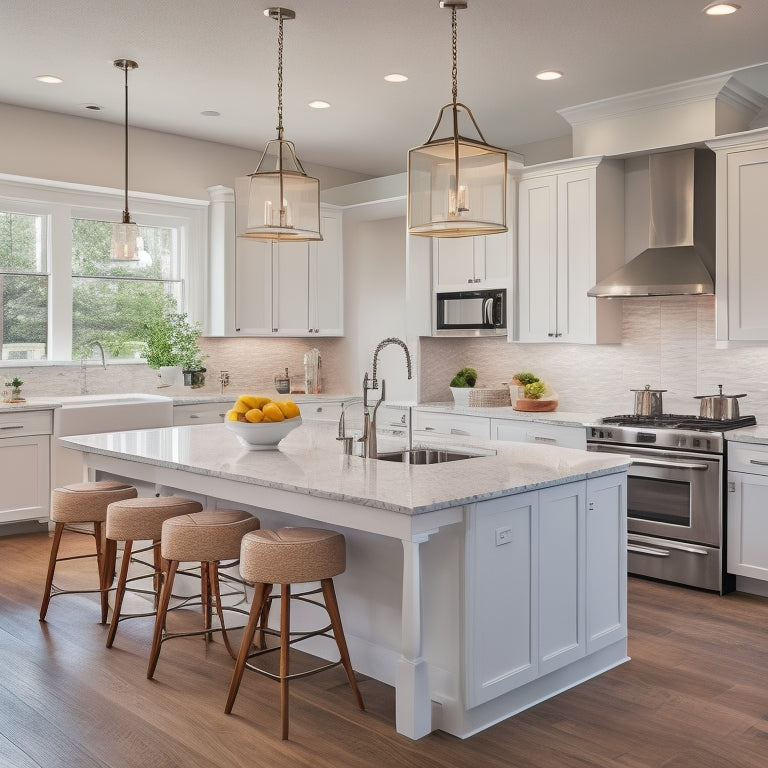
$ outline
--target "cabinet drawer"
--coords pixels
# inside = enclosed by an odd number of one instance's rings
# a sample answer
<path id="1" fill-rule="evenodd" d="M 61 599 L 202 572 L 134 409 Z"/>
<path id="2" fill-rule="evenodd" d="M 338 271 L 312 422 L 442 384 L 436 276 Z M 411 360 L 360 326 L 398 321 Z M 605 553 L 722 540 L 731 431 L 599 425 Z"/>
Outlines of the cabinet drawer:
<path id="1" fill-rule="evenodd" d="M 0 438 L 15 437 L 27 435 L 52 434 L 52 409 L 36 411 L 0 412 Z"/>
<path id="2" fill-rule="evenodd" d="M 222 403 L 187 404 L 174 406 L 173 411 L 173 426 L 217 423 L 223 421 L 228 410 L 233 407 L 233 403 Z"/>
<path id="3" fill-rule="evenodd" d="M 295 401 L 300 408 L 301 414 L 303 420 L 319 421 L 338 421 L 340 417 L 343 403 L 339 401 L 313 402 L 303 402 L 297 398 Z"/>
<path id="4" fill-rule="evenodd" d="M 486 417 L 451 413 L 422 412 L 417 410 L 413 416 L 413 426 L 414 434 L 469 436 L 490 439 L 490 419 Z"/>
<path id="5" fill-rule="evenodd" d="M 525 442 L 586 450 L 586 429 L 581 427 L 545 424 L 538 422 L 508 420 L 504 419 L 492 419 L 492 439 L 517 442 Z"/>
<path id="6" fill-rule="evenodd" d="M 728 466 L 731 471 L 746 472 L 746 473 L 768 475 L 768 445 L 763 445 L 755 443 L 748 443 L 728 442 Z"/>

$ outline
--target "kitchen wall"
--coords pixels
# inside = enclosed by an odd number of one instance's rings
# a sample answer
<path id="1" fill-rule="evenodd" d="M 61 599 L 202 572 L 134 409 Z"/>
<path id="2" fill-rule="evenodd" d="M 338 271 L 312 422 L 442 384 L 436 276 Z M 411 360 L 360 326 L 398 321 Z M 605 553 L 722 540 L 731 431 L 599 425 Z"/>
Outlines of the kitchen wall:
<path id="1" fill-rule="evenodd" d="M 694 395 L 717 394 L 717 384 L 723 384 L 725 394 L 748 394 L 740 402 L 741 414 L 756 414 L 759 423 L 768 423 L 768 345 L 720 349 L 715 347 L 715 300 L 713 296 L 700 297 L 670 297 L 647 299 L 623 299 L 622 343 L 617 345 L 509 344 L 503 339 L 421 339 L 420 401 L 446 401 L 451 399 L 449 381 L 457 370 L 465 366 L 475 367 L 479 374 L 477 386 L 495 386 L 508 381 L 517 372 L 530 371 L 549 383 L 559 396 L 559 410 L 584 412 L 605 415 L 632 413 L 635 395 L 629 390 L 649 386 L 664 389 L 664 411 L 672 413 L 697 414 L 699 404 Z"/>

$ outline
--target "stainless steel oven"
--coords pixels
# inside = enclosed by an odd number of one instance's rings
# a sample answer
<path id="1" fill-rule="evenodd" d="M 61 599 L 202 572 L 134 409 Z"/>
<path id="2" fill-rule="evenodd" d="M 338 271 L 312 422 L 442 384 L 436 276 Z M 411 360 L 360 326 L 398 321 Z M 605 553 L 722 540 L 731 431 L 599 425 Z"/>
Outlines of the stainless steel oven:
<path id="1" fill-rule="evenodd" d="M 631 573 L 725 593 L 734 589 L 734 579 L 728 575 L 725 560 L 724 489 L 725 463 L 723 430 L 754 423 L 754 417 L 744 417 L 736 422 L 714 422 L 691 416 L 662 416 L 658 417 L 612 417 L 601 424 L 587 426 L 587 448 L 591 451 L 618 453 L 631 456 L 632 463 L 628 473 L 628 569 Z"/>

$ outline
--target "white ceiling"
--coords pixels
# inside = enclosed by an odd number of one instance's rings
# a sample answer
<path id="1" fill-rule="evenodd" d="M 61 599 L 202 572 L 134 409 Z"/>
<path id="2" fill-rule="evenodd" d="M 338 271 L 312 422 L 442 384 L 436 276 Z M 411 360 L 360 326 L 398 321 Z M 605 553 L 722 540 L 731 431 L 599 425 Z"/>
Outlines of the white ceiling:
<path id="1" fill-rule="evenodd" d="M 268 3 L 245 0 L 5 0 L 0 6 L 0 102 L 120 123 L 123 119 L 123 73 L 111 64 L 115 58 L 136 59 L 140 68 L 129 75 L 130 125 L 257 149 L 276 134 L 276 23 L 261 14 Z M 742 11 L 727 17 L 708 17 L 701 12 L 708 0 L 469 0 L 469 8 L 458 13 L 459 98 L 471 108 L 487 142 L 509 148 L 569 134 L 569 127 L 556 110 L 614 96 L 761 64 L 768 60 L 768 0 L 740 0 Z M 301 160 L 377 176 L 404 171 L 407 150 L 425 141 L 442 106 L 451 101 L 450 11 L 440 9 L 438 0 L 285 0 L 298 17 L 285 23 L 284 81 L 284 120 L 286 137 L 294 141 Z M 744 78 L 750 86 L 768 94 L 767 65 Z M 566 77 L 548 84 L 533 78 L 541 69 L 561 69 Z M 62 76 L 62 85 L 42 85 L 33 79 L 42 73 Z M 383 75 L 393 72 L 408 74 L 408 83 L 386 84 Z M 312 98 L 330 101 L 332 108 L 318 111 L 306 106 Z M 217 110 L 221 117 L 201 117 L 202 110 Z M 84 108 L 85 103 L 104 107 L 97 113 Z"/>

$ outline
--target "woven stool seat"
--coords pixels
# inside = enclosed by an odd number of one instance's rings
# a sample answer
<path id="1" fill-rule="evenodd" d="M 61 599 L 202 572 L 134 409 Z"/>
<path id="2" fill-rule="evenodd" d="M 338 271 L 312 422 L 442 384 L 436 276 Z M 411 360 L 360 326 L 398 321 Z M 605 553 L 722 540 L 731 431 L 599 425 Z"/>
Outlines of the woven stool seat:
<path id="1" fill-rule="evenodd" d="M 208 642 L 213 632 L 221 632 L 226 649 L 234 659 L 236 657 L 230 645 L 224 620 L 224 610 L 246 613 L 240 609 L 222 605 L 219 582 L 219 562 L 223 560 L 237 560 L 240 555 L 240 544 L 244 535 L 259 528 L 259 519 L 242 510 L 216 509 L 178 515 L 165 520 L 162 524 L 161 541 L 160 545 L 164 572 L 164 578 L 158 605 L 147 673 L 148 678 L 152 679 L 158 660 L 162 643 L 174 637 L 197 635 L 203 635 Z M 166 631 L 166 619 L 175 579 L 180 562 L 201 562 L 201 598 L 204 620 L 204 628 L 198 631 L 173 633 Z M 212 611 L 214 605 L 220 622 L 220 627 L 211 627 Z"/>
<path id="2" fill-rule="evenodd" d="M 99 592 L 101 599 L 101 623 L 106 623 L 108 608 L 108 592 L 107 575 L 114 572 L 114 550 L 104 546 L 102 524 L 106 521 L 108 505 L 114 502 L 137 497 L 136 487 L 118 481 L 106 480 L 66 485 L 53 490 L 51 498 L 51 519 L 55 524 L 54 533 L 39 620 L 45 620 L 50 599 L 55 595 L 80 593 Z M 56 586 L 53 581 L 57 563 L 81 557 L 96 557 L 99 580 L 99 589 L 63 589 Z M 94 536 L 96 545 L 94 554 L 63 557 L 58 556 L 62 536 L 65 530 Z M 93 525 L 91 531 L 69 526 L 86 523 Z"/>
<path id="3" fill-rule="evenodd" d="M 108 547 L 116 547 L 117 540 L 124 542 L 122 565 L 116 588 L 115 603 L 106 644 L 107 648 L 112 647 L 119 622 L 127 618 L 154 616 L 156 611 L 161 573 L 161 557 L 159 544 L 162 532 L 163 522 L 172 517 L 200 512 L 203 508 L 199 502 L 178 496 L 166 496 L 164 497 L 134 498 L 113 502 L 107 507 L 106 534 Z M 129 583 L 145 578 L 141 576 L 128 577 L 129 568 L 132 558 L 133 545 L 135 541 L 149 541 L 153 543 L 144 549 L 151 549 L 153 554 L 152 568 L 153 590 L 130 588 L 135 592 L 153 595 L 152 611 L 124 615 L 121 613 L 125 593 Z"/>
<path id="4" fill-rule="evenodd" d="M 344 667 L 357 704 L 362 711 L 364 706 L 354 675 L 344 634 L 332 578 L 346 569 L 346 543 L 343 535 L 331 530 L 303 527 L 288 527 L 275 530 L 260 529 L 246 534 L 241 541 L 240 572 L 245 580 L 254 583 L 252 606 L 236 663 L 224 712 L 230 714 L 246 667 L 280 682 L 282 739 L 287 739 L 289 730 L 289 681 L 340 665 Z M 313 669 L 291 675 L 289 657 L 290 645 L 318 636 L 335 640 L 340 659 L 335 662 L 323 663 Z M 326 608 L 330 621 L 328 626 L 308 631 L 291 631 L 290 618 L 291 597 Z M 279 633 L 266 627 L 272 599 L 271 592 L 274 584 L 281 584 L 281 612 Z M 279 674 L 275 674 L 255 665 L 251 660 L 262 655 L 276 651 L 280 653 Z M 321 587 L 291 595 L 291 585 L 318 581 Z M 272 648 L 266 646 L 264 636 L 279 634 L 280 645 Z M 310 598 L 320 592 L 324 602 Z M 254 638 L 258 629 L 259 637 L 254 651 Z"/>
<path id="5" fill-rule="evenodd" d="M 246 581 L 276 584 L 312 582 L 334 577 L 346 569 L 345 537 L 337 532 L 323 529 L 300 527 L 288 527 L 276 530 L 262 529 L 247 534 L 242 540 L 240 572 Z"/>

